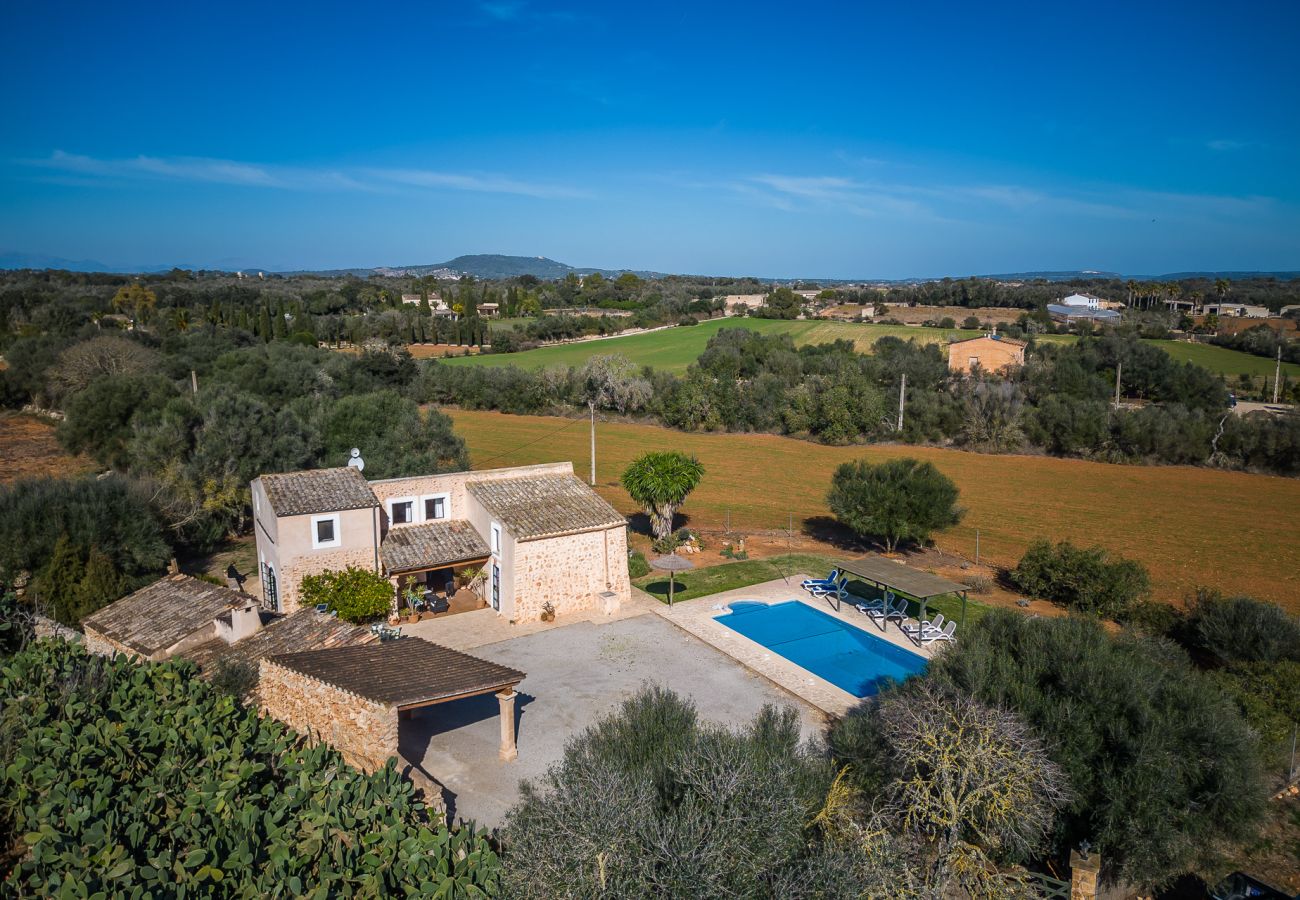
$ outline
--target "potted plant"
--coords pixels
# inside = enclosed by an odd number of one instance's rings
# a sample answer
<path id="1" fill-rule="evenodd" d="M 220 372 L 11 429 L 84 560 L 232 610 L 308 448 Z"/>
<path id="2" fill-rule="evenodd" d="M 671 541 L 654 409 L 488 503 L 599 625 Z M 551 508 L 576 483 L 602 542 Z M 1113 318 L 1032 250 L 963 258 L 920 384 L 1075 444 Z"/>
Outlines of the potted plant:
<path id="1" fill-rule="evenodd" d="M 412 585 L 408 584 L 404 591 L 403 596 L 409 609 L 409 615 L 408 622 L 415 623 L 420 620 L 420 616 L 417 605 L 422 601 L 422 594 Z"/>
<path id="2" fill-rule="evenodd" d="M 542 607 L 540 617 L 543 622 L 552 622 L 555 618 L 556 612 L 554 606 L 547 600 Z"/>

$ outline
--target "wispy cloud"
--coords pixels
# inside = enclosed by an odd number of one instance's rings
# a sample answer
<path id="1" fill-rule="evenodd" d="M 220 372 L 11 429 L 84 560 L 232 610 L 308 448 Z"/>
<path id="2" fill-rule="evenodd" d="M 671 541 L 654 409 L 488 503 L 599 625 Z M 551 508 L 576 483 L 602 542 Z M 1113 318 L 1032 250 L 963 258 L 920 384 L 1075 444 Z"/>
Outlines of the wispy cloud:
<path id="1" fill-rule="evenodd" d="M 140 156 L 114 159 L 98 158 L 56 150 L 47 158 L 16 160 L 21 165 L 79 178 L 83 183 L 110 182 L 165 181 L 229 185 L 242 187 L 305 191 L 342 191 L 393 192 L 403 187 L 517 195 L 545 199 L 590 197 L 586 191 L 559 184 L 532 181 L 491 173 L 453 172 L 427 169 L 374 167 L 349 169 L 325 167 L 281 166 L 209 158 Z"/>
<path id="2" fill-rule="evenodd" d="M 1160 219 L 1212 222 L 1218 219 L 1262 216 L 1278 205 L 1276 199 L 1260 195 L 1236 196 L 1152 191 L 1122 186 L 1095 186 L 1088 188 L 1054 190 L 1010 183 L 959 183 L 940 177 L 930 180 L 870 180 L 835 174 L 806 175 L 764 173 L 722 182 L 677 180 L 683 187 L 722 189 L 756 203 L 787 212 L 831 212 L 867 217 L 928 222 L 988 221 L 991 214 L 1023 218 L 1083 218 L 1121 220 Z"/>
<path id="3" fill-rule="evenodd" d="M 1250 142 L 1228 139 L 1215 139 L 1207 142 L 1206 147 L 1211 150 L 1218 152 L 1226 152 L 1244 149 L 1250 146 Z"/>

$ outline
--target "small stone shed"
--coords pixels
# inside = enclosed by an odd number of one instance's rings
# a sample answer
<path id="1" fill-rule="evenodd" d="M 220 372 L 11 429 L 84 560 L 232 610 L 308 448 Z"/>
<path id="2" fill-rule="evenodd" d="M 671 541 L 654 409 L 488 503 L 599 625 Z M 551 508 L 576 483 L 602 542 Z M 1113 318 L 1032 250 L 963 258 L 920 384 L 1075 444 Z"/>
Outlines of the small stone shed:
<path id="1" fill-rule="evenodd" d="M 248 608 L 252 599 L 226 587 L 214 585 L 186 575 L 175 574 L 160 579 L 82 619 L 86 647 L 90 652 L 108 655 L 123 653 L 133 658 L 156 661 L 174 656 L 189 648 L 217 637 L 217 619 Z"/>
<path id="2" fill-rule="evenodd" d="M 517 758 L 515 731 L 515 687 L 526 677 L 523 672 L 413 637 L 406 637 L 369 644 L 276 655 L 261 660 L 259 698 L 263 711 L 298 731 L 331 744 L 352 764 L 370 772 L 382 767 L 390 757 L 399 756 L 399 722 L 417 709 L 494 692 L 500 703 L 501 738 L 500 757 L 507 761 Z"/>

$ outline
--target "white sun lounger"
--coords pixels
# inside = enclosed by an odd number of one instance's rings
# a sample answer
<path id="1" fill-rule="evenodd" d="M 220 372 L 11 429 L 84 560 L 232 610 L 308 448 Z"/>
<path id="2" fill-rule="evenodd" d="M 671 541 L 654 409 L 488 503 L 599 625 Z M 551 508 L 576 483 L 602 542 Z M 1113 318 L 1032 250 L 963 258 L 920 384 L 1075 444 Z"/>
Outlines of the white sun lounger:
<path id="1" fill-rule="evenodd" d="M 928 630 L 922 633 L 920 640 L 924 643 L 939 641 L 951 641 L 955 640 L 956 622 L 949 621 L 945 627 L 941 630 Z"/>
<path id="2" fill-rule="evenodd" d="M 883 625 L 888 623 L 891 619 L 899 621 L 900 623 L 904 622 L 907 616 L 906 607 L 906 601 L 900 600 L 897 606 L 889 605 L 880 608 L 869 610 L 867 614 L 872 619 Z"/>
<path id="3" fill-rule="evenodd" d="M 831 584 L 817 585 L 807 588 L 813 597 L 821 597 L 830 594 L 842 595 L 847 588 L 848 578 L 841 578 L 838 583 Z"/>
<path id="4" fill-rule="evenodd" d="M 900 626 L 901 630 L 910 637 L 923 637 L 929 632 L 942 630 L 944 623 L 944 617 L 942 613 L 938 613 L 933 620 L 929 620 L 912 624 L 905 623 Z"/>

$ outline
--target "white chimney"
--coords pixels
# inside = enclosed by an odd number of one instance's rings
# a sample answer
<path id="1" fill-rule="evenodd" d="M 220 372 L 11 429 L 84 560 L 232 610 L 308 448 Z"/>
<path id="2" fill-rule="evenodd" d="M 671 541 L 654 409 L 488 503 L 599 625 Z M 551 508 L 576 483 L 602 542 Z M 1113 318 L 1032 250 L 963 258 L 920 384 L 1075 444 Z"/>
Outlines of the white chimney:
<path id="1" fill-rule="evenodd" d="M 229 644 L 234 644 L 260 631 L 262 627 L 261 615 L 256 601 L 250 598 L 238 605 L 233 606 L 226 612 L 216 618 L 215 625 L 218 636 Z"/>

